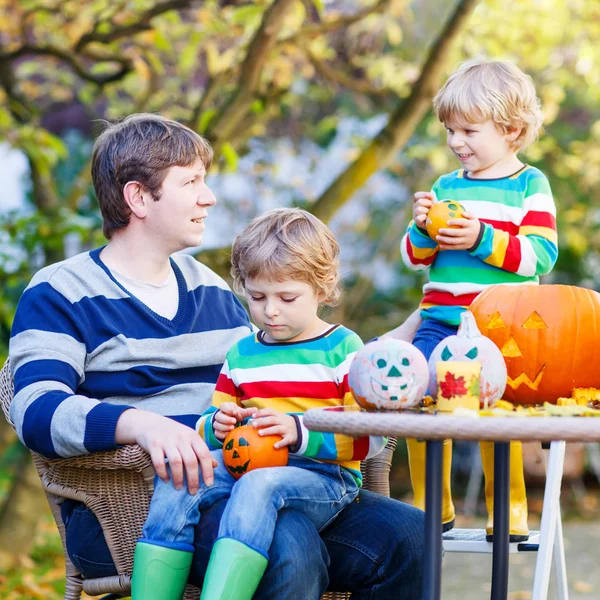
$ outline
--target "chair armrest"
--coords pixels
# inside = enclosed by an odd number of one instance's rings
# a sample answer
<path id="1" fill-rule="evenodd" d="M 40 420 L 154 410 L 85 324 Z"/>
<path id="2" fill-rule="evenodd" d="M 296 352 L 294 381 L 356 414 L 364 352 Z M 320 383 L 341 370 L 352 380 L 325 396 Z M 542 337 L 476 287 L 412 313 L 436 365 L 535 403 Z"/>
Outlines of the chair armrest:
<path id="1" fill-rule="evenodd" d="M 40 457 L 49 467 L 56 468 L 60 468 L 64 467 L 97 470 L 111 470 L 120 469 L 140 471 L 152 466 L 152 462 L 150 457 L 142 447 L 136 444 L 128 444 L 116 450 L 102 452 L 66 458 L 54 459 L 49 459 Z"/>
<path id="2" fill-rule="evenodd" d="M 138 445 L 128 445 L 113 451 L 62 459 L 47 459 L 33 452 L 33 458 L 45 491 L 56 499 L 69 498 L 83 503 L 93 511 L 99 521 L 119 574 L 131 573 L 135 544 L 140 535 L 147 515 L 151 497 L 153 492 L 155 472 L 149 455 Z"/>
<path id="3" fill-rule="evenodd" d="M 363 487 L 370 491 L 375 492 L 387 497 L 390 497 L 390 491 L 389 478 L 393 454 L 396 448 L 397 440 L 395 437 L 389 437 L 388 442 L 384 449 L 377 455 L 361 463 L 361 470 L 363 477 Z"/>

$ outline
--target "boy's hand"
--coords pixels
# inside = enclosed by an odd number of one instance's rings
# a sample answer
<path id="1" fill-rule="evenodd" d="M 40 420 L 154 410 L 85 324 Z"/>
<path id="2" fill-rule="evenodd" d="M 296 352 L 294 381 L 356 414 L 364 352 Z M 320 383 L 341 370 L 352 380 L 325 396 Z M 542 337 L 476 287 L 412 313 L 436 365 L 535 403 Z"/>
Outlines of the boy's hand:
<path id="1" fill-rule="evenodd" d="M 264 408 L 255 413 L 251 422 L 254 427 L 259 428 L 259 435 L 280 435 L 283 439 L 274 444 L 275 449 L 295 444 L 297 440 L 297 432 L 295 419 L 291 416 L 270 408 Z"/>
<path id="2" fill-rule="evenodd" d="M 470 213 L 464 212 L 462 218 L 452 219 L 448 221 L 448 225 L 454 225 L 459 227 L 454 229 L 448 228 L 440 228 L 436 241 L 438 241 L 440 249 L 447 250 L 468 250 L 472 249 L 479 237 L 481 226 L 480 220 Z"/>
<path id="3" fill-rule="evenodd" d="M 233 402 L 225 402 L 220 405 L 213 418 L 213 430 L 215 437 L 221 441 L 225 439 L 229 432 L 235 428 L 236 424 L 253 415 L 258 410 L 256 407 L 246 408 L 242 408 Z"/>
<path id="4" fill-rule="evenodd" d="M 423 191 L 414 193 L 413 206 L 413 218 L 417 227 L 424 230 L 428 212 L 434 203 L 434 196 L 432 192 L 425 192 Z"/>

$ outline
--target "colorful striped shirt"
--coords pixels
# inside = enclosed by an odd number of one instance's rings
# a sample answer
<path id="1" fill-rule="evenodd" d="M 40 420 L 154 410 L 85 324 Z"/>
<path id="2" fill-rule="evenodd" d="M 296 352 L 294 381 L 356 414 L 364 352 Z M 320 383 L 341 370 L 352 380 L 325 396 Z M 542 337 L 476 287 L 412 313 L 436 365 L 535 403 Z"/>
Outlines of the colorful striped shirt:
<path id="1" fill-rule="evenodd" d="M 15 394 L 11 407 L 11 415 L 20 438 L 27 447 L 49 458 L 67 457 L 114 449 L 116 424 L 121 414 L 129 408 L 140 408 L 170 417 L 193 428 L 209 404 L 228 348 L 253 331 L 246 312 L 223 279 L 189 255 L 175 253 L 170 260 L 178 285 L 178 311 L 171 321 L 156 314 L 120 284 L 99 257 L 101 248 L 44 268 L 36 274 L 19 301 L 11 335 L 9 353 L 15 384 Z"/>
<path id="2" fill-rule="evenodd" d="M 313 339 L 287 343 L 268 343 L 263 340 L 261 331 L 236 343 L 228 353 L 216 386 L 212 405 L 198 422 L 198 431 L 211 449 L 221 448 L 223 443 L 214 436 L 212 419 L 222 402 L 234 402 L 243 407 L 270 408 L 296 416 L 300 431 L 296 454 L 326 462 L 334 462 L 349 470 L 360 485 L 361 481 L 360 461 L 378 454 L 384 447 L 387 440 L 380 436 L 353 438 L 344 434 L 309 431 L 302 422 L 302 414 L 311 407 L 357 406 L 348 384 L 348 373 L 351 362 L 363 343 L 355 333 L 340 325 L 336 325 L 323 334 Z"/>
<path id="3" fill-rule="evenodd" d="M 455 200 L 480 220 L 483 226 L 479 242 L 472 251 L 464 250 L 440 251 L 437 242 L 411 222 L 401 244 L 402 259 L 411 270 L 429 270 L 429 281 L 423 288 L 424 295 L 421 305 L 421 316 L 453 325 L 460 324 L 460 315 L 481 291 L 494 284 L 538 284 L 540 275 L 548 273 L 553 267 L 558 256 L 556 221 L 556 209 L 548 181 L 542 172 L 533 167 L 526 166 L 511 176 L 497 179 L 471 179 L 461 170 L 440 177 L 434 185 L 432 192 L 437 200 Z"/>

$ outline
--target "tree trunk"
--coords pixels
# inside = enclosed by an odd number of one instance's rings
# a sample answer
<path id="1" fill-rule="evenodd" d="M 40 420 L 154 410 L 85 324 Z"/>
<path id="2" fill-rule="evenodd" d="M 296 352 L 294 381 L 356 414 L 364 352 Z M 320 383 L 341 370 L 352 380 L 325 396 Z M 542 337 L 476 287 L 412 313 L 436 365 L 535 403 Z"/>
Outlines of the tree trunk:
<path id="1" fill-rule="evenodd" d="M 5 571 L 15 566 L 19 557 L 30 552 L 38 522 L 43 515 L 48 513 L 48 504 L 37 473 L 28 450 L 22 447 L 22 454 L 17 470 L 16 478 L 5 502 L 0 512 L 0 571 Z"/>
<path id="2" fill-rule="evenodd" d="M 479 0 L 461 0 L 455 9 L 437 40 L 433 45 L 419 77 L 406 101 L 391 115 L 387 124 L 353 163 L 344 171 L 337 178 L 313 205 L 312 213 L 327 223 L 345 203 L 373 174 L 391 163 L 400 149 L 405 145 L 426 113 L 437 88 L 450 55 L 449 49 L 464 28 Z"/>

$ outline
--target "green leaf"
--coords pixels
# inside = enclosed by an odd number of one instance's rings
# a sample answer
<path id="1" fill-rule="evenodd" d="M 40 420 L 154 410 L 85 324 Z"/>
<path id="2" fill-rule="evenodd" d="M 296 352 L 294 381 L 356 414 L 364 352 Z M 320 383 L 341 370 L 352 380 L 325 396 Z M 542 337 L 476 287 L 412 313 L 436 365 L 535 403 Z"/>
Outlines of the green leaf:
<path id="1" fill-rule="evenodd" d="M 204 111 L 199 118 L 197 128 L 199 133 L 201 134 L 205 133 L 211 120 L 213 119 L 216 114 L 216 110 L 211 108 Z"/>
<path id="2" fill-rule="evenodd" d="M 221 148 L 221 152 L 226 164 L 227 171 L 236 171 L 237 169 L 239 158 L 238 154 L 231 144 L 229 142 L 225 142 Z"/>

